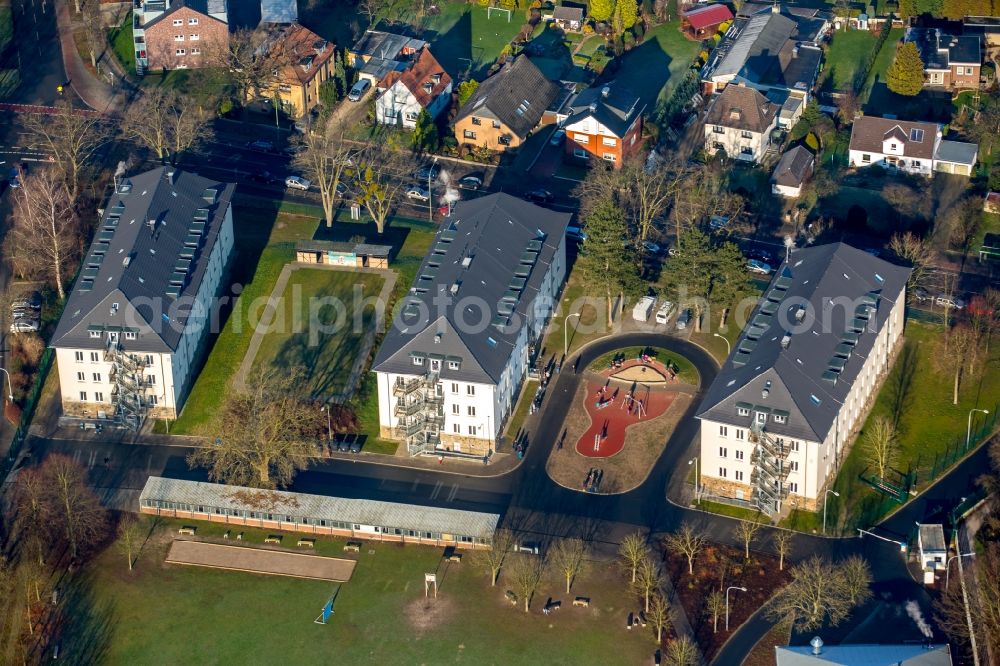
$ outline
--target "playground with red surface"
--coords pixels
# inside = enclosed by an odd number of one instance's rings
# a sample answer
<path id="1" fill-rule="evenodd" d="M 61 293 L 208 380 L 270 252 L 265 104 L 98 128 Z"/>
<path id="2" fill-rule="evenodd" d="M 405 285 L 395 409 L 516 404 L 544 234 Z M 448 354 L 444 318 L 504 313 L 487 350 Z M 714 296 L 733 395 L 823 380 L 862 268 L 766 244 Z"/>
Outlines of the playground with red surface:
<path id="1" fill-rule="evenodd" d="M 602 383 L 588 380 L 584 407 L 590 419 L 590 426 L 576 443 L 576 451 L 587 458 L 608 458 L 617 454 L 624 448 L 627 428 L 638 423 L 647 422 L 664 414 L 677 396 L 677 392 L 657 387 L 651 387 L 640 384 L 635 387 L 633 399 L 629 399 L 631 385 L 614 382 Z"/>

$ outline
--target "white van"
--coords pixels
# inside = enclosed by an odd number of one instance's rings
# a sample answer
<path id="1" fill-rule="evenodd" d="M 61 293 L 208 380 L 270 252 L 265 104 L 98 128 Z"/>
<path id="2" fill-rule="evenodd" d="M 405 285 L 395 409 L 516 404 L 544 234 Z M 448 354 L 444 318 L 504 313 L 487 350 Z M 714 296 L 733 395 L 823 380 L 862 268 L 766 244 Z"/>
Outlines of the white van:
<path id="1" fill-rule="evenodd" d="M 671 301 L 668 300 L 663 302 L 659 309 L 656 311 L 655 320 L 657 324 L 666 324 L 673 312 L 674 306 Z"/>
<path id="2" fill-rule="evenodd" d="M 655 305 L 655 297 L 651 296 L 645 296 L 636 303 L 633 309 L 633 320 L 643 322 L 647 321 Z"/>

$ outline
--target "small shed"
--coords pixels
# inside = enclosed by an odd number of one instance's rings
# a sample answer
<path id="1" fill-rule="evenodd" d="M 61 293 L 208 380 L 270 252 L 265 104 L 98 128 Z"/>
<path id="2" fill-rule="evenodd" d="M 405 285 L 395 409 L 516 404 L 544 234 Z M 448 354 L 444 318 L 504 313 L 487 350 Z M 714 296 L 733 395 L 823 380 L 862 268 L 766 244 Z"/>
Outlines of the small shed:
<path id="1" fill-rule="evenodd" d="M 1000 260 L 1000 234 L 986 233 L 982 244 L 979 251 L 979 261 L 995 261 Z"/>
<path id="2" fill-rule="evenodd" d="M 682 14 L 682 30 L 689 38 L 701 40 L 717 32 L 721 24 L 734 18 L 732 12 L 726 4 L 709 4 L 711 5 L 700 6 L 687 11 Z"/>
<path id="3" fill-rule="evenodd" d="M 555 23 L 565 31 L 577 31 L 582 30 L 584 14 L 584 10 L 579 7 L 560 6 L 554 9 L 552 16 Z"/>
<path id="4" fill-rule="evenodd" d="M 947 554 L 947 547 L 942 524 L 920 524 L 918 532 L 918 544 L 921 568 L 925 570 L 936 570 L 945 568 Z"/>
<path id="5" fill-rule="evenodd" d="M 811 176 L 814 168 L 815 158 L 804 146 L 796 146 L 782 155 L 772 175 L 771 181 L 772 185 L 772 193 L 788 198 L 796 198 L 800 196 L 802 187 Z"/>
<path id="6" fill-rule="evenodd" d="M 355 267 L 388 268 L 391 246 L 375 245 L 364 243 L 355 243 L 311 240 L 296 242 L 296 261 L 307 264 L 320 264 Z"/>

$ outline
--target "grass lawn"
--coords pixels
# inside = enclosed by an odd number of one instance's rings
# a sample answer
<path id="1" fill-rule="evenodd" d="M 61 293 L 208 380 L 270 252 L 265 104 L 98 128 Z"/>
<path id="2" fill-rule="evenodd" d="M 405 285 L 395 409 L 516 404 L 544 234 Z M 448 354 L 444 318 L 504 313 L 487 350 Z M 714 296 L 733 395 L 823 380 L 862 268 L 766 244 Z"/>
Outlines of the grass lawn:
<path id="1" fill-rule="evenodd" d="M 166 550 L 180 523 L 168 523 L 154 532 L 130 575 L 121 552 L 111 546 L 64 585 L 64 597 L 82 602 L 61 645 L 65 654 L 99 653 L 106 664 L 153 664 L 320 663 L 325 655 L 336 655 L 334 662 L 367 664 L 524 663 L 526 646 L 545 646 L 546 663 L 571 665 L 646 662 L 656 647 L 651 628 L 625 632 L 618 620 L 639 606 L 617 566 L 593 562 L 588 573 L 576 579 L 570 596 L 557 576 L 547 577 L 534 596 L 529 614 L 505 601 L 503 592 L 512 587 L 503 577 L 494 589 L 468 554 L 460 564 L 444 563 L 441 548 L 371 544 L 363 548 L 351 581 L 341 584 L 164 564 Z M 341 539 L 318 538 L 316 555 L 344 556 Z M 438 599 L 424 599 L 423 573 L 437 572 L 439 588 Z M 335 590 L 334 614 L 326 626 L 313 624 L 322 606 Z M 548 597 L 562 600 L 562 610 L 544 617 L 540 610 Z M 225 526 L 199 524 L 198 537 L 219 537 Z M 574 593 L 592 598 L 590 609 L 571 607 Z M 242 528 L 246 542 L 259 544 L 266 533 Z"/>
<path id="2" fill-rule="evenodd" d="M 893 28 L 878 53 L 866 80 L 860 96 L 860 101 L 862 104 L 866 103 L 873 87 L 876 82 L 884 82 L 887 69 L 891 64 L 895 56 L 898 41 L 903 37 L 904 30 L 901 28 Z"/>
<path id="3" fill-rule="evenodd" d="M 553 316 L 554 324 L 549 326 L 550 333 L 542 347 L 553 350 L 562 348 L 564 342 L 568 342 L 568 356 L 586 343 L 608 334 L 606 298 L 593 295 L 593 290 L 587 287 L 577 272 L 572 272 L 564 289 L 560 306 Z M 577 312 L 581 315 L 566 322 L 566 317 Z"/>
<path id="4" fill-rule="evenodd" d="M 650 113 L 659 97 L 667 99 L 676 81 L 680 80 L 684 71 L 688 69 L 699 50 L 700 44 L 685 38 L 678 29 L 679 21 L 675 20 L 652 28 L 644 37 L 643 43 L 635 47 L 622 56 L 618 67 L 609 67 L 605 74 L 608 79 L 612 78 L 639 95 Z M 607 72 L 613 69 L 615 71 L 608 77 Z"/>
<path id="5" fill-rule="evenodd" d="M 441 13 L 426 16 L 421 26 L 421 37 L 427 41 L 435 57 L 453 77 L 467 72 L 473 79 L 482 80 L 489 68 L 498 58 L 503 48 L 509 44 L 518 33 L 523 23 L 523 11 L 513 10 L 510 22 L 503 13 L 493 12 L 489 18 L 487 8 L 453 0 L 437 3 Z"/>
<path id="6" fill-rule="evenodd" d="M 13 32 L 12 11 L 10 4 L 2 4 L 0 7 L 0 54 L 5 49 L 12 39 Z"/>
<path id="7" fill-rule="evenodd" d="M 297 369 L 302 372 L 310 394 L 321 399 L 338 394 L 344 390 L 363 343 L 374 323 L 374 305 L 364 301 L 376 298 L 385 280 L 379 275 L 342 270 L 300 269 L 292 273 L 284 290 L 271 330 L 264 335 L 254 363 L 255 367 L 269 366 L 283 370 Z"/>
<path id="8" fill-rule="evenodd" d="M 705 511 L 744 520 L 758 520 L 766 522 L 766 519 L 761 512 L 752 510 L 742 507 L 719 502 L 701 500 L 696 503 L 696 507 Z"/>
<path id="9" fill-rule="evenodd" d="M 844 91 L 853 89 L 856 85 L 855 77 L 859 74 L 859 69 L 867 59 L 876 43 L 876 38 L 873 32 L 859 30 L 836 31 L 824 56 L 826 72 L 826 79 L 824 83 L 824 89 L 831 91 Z"/>
<path id="10" fill-rule="evenodd" d="M 141 81 L 142 87 L 162 87 L 175 90 L 200 100 L 207 101 L 214 100 L 227 93 L 234 91 L 232 79 L 223 68 L 203 68 L 201 69 L 181 69 L 164 72 L 155 72 L 146 74 Z"/>
<path id="11" fill-rule="evenodd" d="M 703 322 L 702 330 L 698 332 L 692 331 L 689 340 L 703 348 L 711 354 L 720 365 L 725 362 L 731 347 L 736 344 L 742 329 L 735 320 L 735 313 L 730 312 L 728 316 L 725 330 L 720 330 L 720 325 L 722 314 L 722 307 L 713 306 L 707 320 Z M 744 316 L 748 316 L 751 311 L 747 311 Z M 723 338 L 717 337 L 716 334 L 723 336 Z"/>
<path id="12" fill-rule="evenodd" d="M 522 386 L 519 399 L 517 403 L 514 411 L 506 426 L 505 433 L 511 441 L 518 435 L 529 413 L 530 408 L 539 384 L 539 380 L 526 380 Z"/>
<path id="13" fill-rule="evenodd" d="M 129 12 L 120 26 L 110 29 L 108 33 L 108 39 L 115 55 L 129 74 L 135 75 L 135 58 L 134 45 L 131 26 L 133 14 Z"/>
<path id="14" fill-rule="evenodd" d="M 580 45 L 576 52 L 578 54 L 589 56 L 593 55 L 597 50 L 599 48 L 606 43 L 603 37 L 596 35 L 589 35 Z"/>
<path id="15" fill-rule="evenodd" d="M 600 356 L 590 364 L 589 369 L 596 372 L 602 372 L 609 368 L 614 357 L 624 353 L 626 360 L 636 359 L 643 352 L 651 355 L 658 362 L 674 367 L 677 372 L 677 377 L 679 382 L 697 386 L 700 382 L 700 376 L 696 368 L 687 358 L 659 347 L 628 347 Z"/>
<path id="16" fill-rule="evenodd" d="M 994 344 L 987 367 L 979 377 L 966 379 L 961 387 L 958 405 L 952 405 L 952 379 L 949 373 L 941 374 L 933 366 L 936 343 L 942 327 L 908 320 L 904 334 L 907 347 L 901 351 L 890 374 L 878 395 L 868 421 L 880 415 L 892 418 L 898 413 L 899 458 L 895 468 L 903 471 L 914 470 L 918 473 L 918 490 L 928 486 L 937 456 L 944 455 L 958 440 L 964 440 L 969 412 L 974 408 L 985 408 L 995 415 L 1000 393 L 1000 374 L 992 370 L 1000 356 L 1000 346 Z M 889 502 L 880 503 L 881 496 L 857 478 L 868 467 L 859 437 L 846 459 L 833 487 L 842 496 L 830 498 L 828 531 L 833 532 L 833 523 L 843 526 L 846 518 L 850 529 L 862 522 L 868 525 L 896 505 Z M 973 431 L 983 423 L 980 414 L 973 423 Z"/>

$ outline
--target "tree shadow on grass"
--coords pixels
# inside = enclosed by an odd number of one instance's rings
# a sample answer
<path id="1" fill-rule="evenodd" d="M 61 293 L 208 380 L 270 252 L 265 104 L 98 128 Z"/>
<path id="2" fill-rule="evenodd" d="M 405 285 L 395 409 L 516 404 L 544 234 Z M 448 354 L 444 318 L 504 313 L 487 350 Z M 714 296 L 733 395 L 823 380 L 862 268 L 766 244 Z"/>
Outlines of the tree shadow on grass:
<path id="1" fill-rule="evenodd" d="M 919 343 L 907 341 L 901 350 L 896 365 L 896 371 L 887 378 L 885 389 L 889 407 L 889 415 L 896 429 L 900 430 L 902 416 L 907 410 L 912 400 L 911 390 L 918 363 L 918 357 Z"/>
<path id="2" fill-rule="evenodd" d="M 83 571 L 68 579 L 66 585 L 61 588 L 56 615 L 57 634 L 52 644 L 58 647 L 60 660 L 76 664 L 92 664 L 103 663 L 114 638 L 116 621 L 113 604 L 108 601 L 99 601 L 94 593 L 95 582 L 92 575 Z M 134 621 L 142 621 L 139 617 Z"/>

